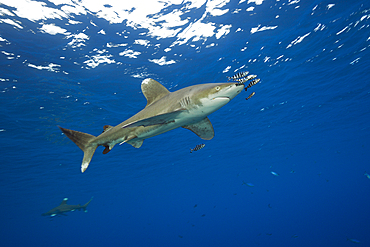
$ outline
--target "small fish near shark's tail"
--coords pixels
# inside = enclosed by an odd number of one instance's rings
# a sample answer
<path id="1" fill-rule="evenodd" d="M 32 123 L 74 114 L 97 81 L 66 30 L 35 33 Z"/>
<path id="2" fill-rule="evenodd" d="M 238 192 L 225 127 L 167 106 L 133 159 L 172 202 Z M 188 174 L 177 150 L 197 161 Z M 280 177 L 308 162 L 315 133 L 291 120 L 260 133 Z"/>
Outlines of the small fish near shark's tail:
<path id="1" fill-rule="evenodd" d="M 96 138 L 95 136 L 85 133 L 77 131 L 66 129 L 59 126 L 58 126 L 64 134 L 76 144 L 84 153 L 83 159 L 81 167 L 81 171 L 83 174 L 87 168 L 88 167 L 93 155 L 95 151 L 98 146 L 97 144 L 92 144 L 91 141 Z"/>

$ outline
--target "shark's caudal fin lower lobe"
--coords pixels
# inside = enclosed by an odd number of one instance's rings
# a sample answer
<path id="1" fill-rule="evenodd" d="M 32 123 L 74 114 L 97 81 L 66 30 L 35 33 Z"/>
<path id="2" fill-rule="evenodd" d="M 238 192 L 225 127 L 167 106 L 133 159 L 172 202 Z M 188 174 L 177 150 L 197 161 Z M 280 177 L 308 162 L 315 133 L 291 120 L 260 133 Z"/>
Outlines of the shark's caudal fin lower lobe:
<path id="1" fill-rule="evenodd" d="M 64 134 L 76 144 L 84 153 L 84 155 L 81 167 L 81 172 L 83 173 L 87 168 L 98 145 L 90 143 L 96 137 L 92 135 L 85 133 L 77 131 L 66 129 L 59 126 L 58 126 Z"/>

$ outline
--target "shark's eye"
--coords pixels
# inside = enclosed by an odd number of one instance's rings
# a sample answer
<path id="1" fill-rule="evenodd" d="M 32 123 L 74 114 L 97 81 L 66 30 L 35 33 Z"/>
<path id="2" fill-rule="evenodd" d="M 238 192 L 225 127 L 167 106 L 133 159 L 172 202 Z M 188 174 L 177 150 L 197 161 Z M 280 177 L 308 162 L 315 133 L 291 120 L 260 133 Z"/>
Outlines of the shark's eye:
<path id="1" fill-rule="evenodd" d="M 216 91 L 219 91 L 220 89 L 219 85 L 218 87 L 217 85 L 215 88 Z"/>

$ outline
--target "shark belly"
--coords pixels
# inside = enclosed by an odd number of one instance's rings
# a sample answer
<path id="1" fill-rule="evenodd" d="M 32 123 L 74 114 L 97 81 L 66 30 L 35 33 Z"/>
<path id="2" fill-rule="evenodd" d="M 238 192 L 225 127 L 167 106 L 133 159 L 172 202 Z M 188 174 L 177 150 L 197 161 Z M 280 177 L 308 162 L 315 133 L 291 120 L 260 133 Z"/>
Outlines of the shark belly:
<path id="1" fill-rule="evenodd" d="M 218 98 L 213 100 L 212 105 L 204 102 L 200 105 L 187 105 L 187 110 L 178 115 L 178 116 L 169 123 L 165 124 L 160 124 L 146 127 L 142 126 L 141 128 L 136 131 L 137 138 L 133 139 L 133 141 L 146 139 L 166 132 L 183 126 L 190 125 L 194 124 L 199 122 L 205 118 L 210 114 L 214 112 L 229 102 L 231 100 L 228 98 L 222 98 Z"/>
<path id="2" fill-rule="evenodd" d="M 143 127 L 143 126 L 138 128 L 136 132 L 136 134 L 137 138 L 133 139 L 134 140 L 142 139 L 143 140 L 166 132 L 177 128 L 180 127 L 198 122 L 205 118 L 208 115 L 202 114 L 201 115 L 190 113 L 192 112 L 181 113 L 175 120 L 174 118 L 172 122 L 165 124 L 160 124 L 152 126 Z"/>

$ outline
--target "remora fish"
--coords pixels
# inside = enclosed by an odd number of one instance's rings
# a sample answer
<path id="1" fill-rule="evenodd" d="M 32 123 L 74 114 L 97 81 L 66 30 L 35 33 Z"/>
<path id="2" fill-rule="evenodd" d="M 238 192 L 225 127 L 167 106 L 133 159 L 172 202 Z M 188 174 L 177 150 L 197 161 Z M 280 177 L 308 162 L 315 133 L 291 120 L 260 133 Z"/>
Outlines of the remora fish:
<path id="1" fill-rule="evenodd" d="M 84 212 L 88 212 L 86 208 L 93 198 L 92 198 L 85 204 L 81 206 L 80 204 L 76 205 L 67 205 L 67 202 L 68 198 L 64 198 L 60 205 L 59 206 L 54 208 L 47 212 L 42 214 L 42 216 L 50 216 L 52 217 L 58 215 L 65 215 L 64 213 L 77 210 L 84 210 Z"/>
<path id="2" fill-rule="evenodd" d="M 193 149 L 190 149 L 190 153 L 194 152 L 192 151 L 197 151 L 201 149 L 206 145 L 204 144 L 200 144 L 196 145 Z"/>
<path id="3" fill-rule="evenodd" d="M 245 99 L 247 100 L 251 98 L 251 97 L 255 95 L 255 92 L 253 92 Z"/>
<path id="4" fill-rule="evenodd" d="M 191 130 L 201 138 L 208 141 L 214 137 L 214 131 L 211 123 L 207 116 L 219 109 L 226 104 L 243 90 L 245 84 L 232 82 L 200 84 L 184 88 L 174 92 L 170 92 L 157 81 L 148 78 L 142 81 L 141 88 L 143 93 L 147 100 L 147 104 L 145 108 L 130 118 L 116 126 L 104 126 L 104 131 L 98 137 L 88 134 L 59 127 L 65 135 L 71 139 L 84 153 L 81 168 L 81 172 L 85 172 L 88 167 L 94 153 L 98 146 L 105 146 L 103 154 L 107 153 L 118 143 L 127 143 L 137 148 L 141 147 L 143 140 L 163 133 L 179 127 Z"/>

